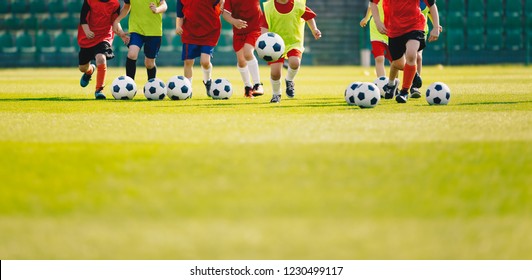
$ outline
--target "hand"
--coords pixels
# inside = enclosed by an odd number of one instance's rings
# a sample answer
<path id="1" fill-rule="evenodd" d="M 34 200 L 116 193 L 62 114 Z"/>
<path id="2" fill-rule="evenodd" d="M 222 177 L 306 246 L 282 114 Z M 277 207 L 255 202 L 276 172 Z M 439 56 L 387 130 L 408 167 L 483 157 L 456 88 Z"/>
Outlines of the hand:
<path id="1" fill-rule="evenodd" d="M 363 18 L 360 22 L 360 26 L 363 27 L 365 27 L 367 25 L 368 19 L 367 18 Z"/>
<path id="2" fill-rule="evenodd" d="M 183 30 L 181 26 L 176 26 L 175 32 L 177 35 L 181 35 L 183 34 Z"/>
<path id="3" fill-rule="evenodd" d="M 149 6 L 153 13 L 157 13 L 157 7 L 155 3 L 153 2 L 152 1 L 149 5 Z"/>
<path id="4" fill-rule="evenodd" d="M 383 23 L 381 22 L 379 22 L 375 21 L 376 26 L 378 30 L 381 34 L 387 34 L 387 30 Z"/>
<path id="5" fill-rule="evenodd" d="M 318 29 L 314 29 L 312 32 L 313 35 L 316 40 L 320 39 L 322 35 L 320 30 Z"/>
<path id="6" fill-rule="evenodd" d="M 240 29 L 247 28 L 247 26 L 248 26 L 246 21 L 239 19 L 235 19 L 232 24 L 232 25 L 236 27 L 234 28 Z"/>
<path id="7" fill-rule="evenodd" d="M 440 34 L 443 30 L 443 28 L 440 24 L 439 29 Z"/>
<path id="8" fill-rule="evenodd" d="M 440 32 L 439 29 L 433 28 L 428 39 L 429 42 L 432 42 L 438 40 Z"/>
<path id="9" fill-rule="evenodd" d="M 90 30 L 86 31 L 85 30 L 86 37 L 89 39 L 93 39 L 95 35 L 94 32 L 93 32 Z"/>

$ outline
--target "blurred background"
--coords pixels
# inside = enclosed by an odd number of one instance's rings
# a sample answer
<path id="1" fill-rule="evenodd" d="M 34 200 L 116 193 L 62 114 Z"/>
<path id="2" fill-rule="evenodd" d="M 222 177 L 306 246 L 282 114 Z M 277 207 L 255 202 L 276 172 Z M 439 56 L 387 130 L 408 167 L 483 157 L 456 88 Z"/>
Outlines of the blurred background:
<path id="1" fill-rule="evenodd" d="M 429 44 L 424 54 L 424 64 L 462 65 L 467 64 L 514 63 L 529 64 L 532 51 L 532 0 L 451 0 L 437 2 L 440 13 L 440 20 L 444 30 L 439 41 Z M 77 66 L 77 56 L 78 48 L 76 38 L 82 0 L 0 0 L 0 67 L 54 67 L 61 66 L 72 67 Z M 369 28 L 360 28 L 359 23 L 367 10 L 368 0 L 307 0 L 307 5 L 318 14 L 316 21 L 323 34 L 323 39 L 315 42 L 307 28 L 306 37 L 306 50 L 302 63 L 309 65 L 366 65 L 374 63 L 370 56 Z M 157 62 L 158 66 L 182 66 L 180 37 L 174 34 L 176 0 L 167 0 L 169 8 L 163 16 L 164 36 L 159 58 Z M 232 46 L 232 27 L 222 19 L 223 29 L 219 44 L 215 50 L 213 62 L 218 65 L 235 65 L 236 61 Z M 116 58 L 108 63 L 113 66 L 124 66 L 126 56 L 126 48 L 118 37 L 114 43 Z M 128 24 L 127 19 L 120 22 L 126 31 Z"/>

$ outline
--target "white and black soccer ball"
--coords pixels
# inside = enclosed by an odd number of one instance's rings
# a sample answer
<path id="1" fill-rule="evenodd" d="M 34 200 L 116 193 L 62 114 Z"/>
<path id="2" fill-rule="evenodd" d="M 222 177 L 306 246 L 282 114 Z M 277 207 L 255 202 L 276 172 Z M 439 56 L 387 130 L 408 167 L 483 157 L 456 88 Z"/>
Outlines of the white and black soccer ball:
<path id="1" fill-rule="evenodd" d="M 354 95 L 355 99 L 355 103 L 361 108 L 372 108 L 376 106 L 380 100 L 381 97 L 380 92 L 376 85 L 374 83 L 366 82 L 362 82 L 355 90 Z"/>
<path id="2" fill-rule="evenodd" d="M 213 99 L 229 99 L 232 95 L 233 91 L 231 83 L 227 79 L 223 78 L 218 78 L 213 81 L 211 85 L 210 94 Z"/>
<path id="3" fill-rule="evenodd" d="M 145 97 L 149 100 L 161 100 L 165 98 L 166 94 L 166 87 L 165 83 L 161 80 L 157 78 L 153 78 L 149 80 L 148 81 L 144 87 L 144 93 Z"/>
<path id="4" fill-rule="evenodd" d="M 445 84 L 441 82 L 435 82 L 428 86 L 427 90 L 426 91 L 426 101 L 431 105 L 446 105 L 449 103 L 451 96 L 451 92 L 448 86 Z"/>
<path id="5" fill-rule="evenodd" d="M 374 80 L 374 83 L 378 88 L 380 92 L 381 97 L 384 98 L 384 92 L 383 87 L 387 84 L 389 80 L 388 77 L 384 76 L 380 76 Z"/>
<path id="6" fill-rule="evenodd" d="M 348 105 L 357 105 L 356 102 L 354 94 L 356 89 L 362 82 L 354 82 L 349 85 L 348 86 L 345 91 L 344 94 L 345 101 L 346 101 Z"/>
<path id="7" fill-rule="evenodd" d="M 192 94 L 192 86 L 190 82 L 186 77 L 182 76 L 174 76 L 169 79 L 167 85 L 167 89 L 166 93 L 168 97 L 172 100 L 185 100 L 191 98 Z"/>
<path id="8" fill-rule="evenodd" d="M 137 87 L 135 81 L 131 78 L 127 76 L 119 76 L 112 82 L 111 87 L 112 94 L 115 99 L 120 100 L 130 100 L 134 98 L 137 92 Z"/>
<path id="9" fill-rule="evenodd" d="M 284 40 L 277 34 L 272 32 L 268 32 L 263 34 L 257 39 L 256 43 L 255 48 L 259 57 L 268 62 L 273 62 L 278 60 L 284 54 L 285 48 Z"/>

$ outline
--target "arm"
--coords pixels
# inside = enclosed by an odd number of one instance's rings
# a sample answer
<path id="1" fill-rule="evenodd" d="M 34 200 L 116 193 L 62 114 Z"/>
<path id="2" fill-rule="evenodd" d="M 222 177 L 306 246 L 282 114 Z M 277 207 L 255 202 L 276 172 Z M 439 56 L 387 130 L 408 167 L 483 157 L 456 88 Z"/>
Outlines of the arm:
<path id="1" fill-rule="evenodd" d="M 120 13 L 113 23 L 113 31 L 120 36 L 124 33 L 120 24 L 120 21 L 126 17 L 130 10 L 130 4 L 128 3 L 124 3 L 124 5 L 120 11 Z"/>
<path id="2" fill-rule="evenodd" d="M 177 35 L 181 35 L 183 34 L 183 30 L 182 28 L 184 19 L 183 6 L 182 2 L 179 0 L 177 0 L 176 17 L 176 27 L 175 32 Z"/>
<path id="3" fill-rule="evenodd" d="M 87 17 L 90 11 L 90 7 L 87 1 L 85 0 L 84 0 L 80 14 L 80 24 L 87 38 L 91 39 L 94 38 L 95 33 L 91 31 L 87 21 Z"/>
<path id="4" fill-rule="evenodd" d="M 223 19 L 238 29 L 246 28 L 247 26 L 247 22 L 243 20 L 239 19 L 235 19 L 229 11 L 224 9 L 222 13 L 222 17 L 225 18 Z"/>
<path id="5" fill-rule="evenodd" d="M 160 3 L 158 7 L 154 2 L 151 2 L 149 5 L 149 6 L 153 13 L 156 14 L 162 13 L 166 12 L 167 8 L 167 5 L 165 0 L 160 0 Z"/>
<path id="6" fill-rule="evenodd" d="M 433 24 L 433 28 L 430 33 L 430 35 L 428 39 L 429 42 L 436 41 L 439 37 L 440 33 L 440 29 L 441 27 L 439 23 L 439 15 L 438 10 L 436 5 L 432 0 L 433 4 L 434 5 L 430 6 L 430 12 L 432 19 Z"/>
<path id="7" fill-rule="evenodd" d="M 379 32 L 383 34 L 387 34 L 387 32 L 386 28 L 380 17 L 379 11 L 376 3 L 378 3 L 378 0 L 371 0 L 370 7 L 373 18 L 377 28 Z M 375 1 L 377 2 L 372 2 Z"/>
<path id="8" fill-rule="evenodd" d="M 434 26 L 435 26 L 434 23 L 432 16 L 429 11 L 428 16 L 428 17 L 433 25 Z M 441 33 L 443 29 L 443 28 L 440 24 L 439 26 L 439 32 Z"/>
<path id="9" fill-rule="evenodd" d="M 366 13 L 366 14 L 362 20 L 360 21 L 360 25 L 361 27 L 365 27 L 367 24 L 367 23 L 370 19 L 372 14 L 371 13 L 371 9 L 369 5 Z"/>
<path id="10" fill-rule="evenodd" d="M 322 35 L 320 30 L 317 27 L 316 22 L 314 18 L 311 19 L 306 21 L 313 35 L 316 40 L 320 39 Z"/>

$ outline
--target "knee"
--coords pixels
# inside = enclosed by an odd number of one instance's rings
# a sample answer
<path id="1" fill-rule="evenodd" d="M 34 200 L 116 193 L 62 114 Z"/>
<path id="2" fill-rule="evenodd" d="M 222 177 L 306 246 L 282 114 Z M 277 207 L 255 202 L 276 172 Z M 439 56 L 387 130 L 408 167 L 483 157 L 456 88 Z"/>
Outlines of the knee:
<path id="1" fill-rule="evenodd" d="M 99 65 L 106 64 L 106 59 L 105 55 L 101 54 L 100 54 L 96 56 L 96 64 Z"/>
<path id="2" fill-rule="evenodd" d="M 85 73 L 88 69 L 90 64 L 87 64 L 83 65 L 79 65 L 79 71 Z"/>
<path id="3" fill-rule="evenodd" d="M 145 61 L 145 67 L 149 69 L 151 69 L 155 67 L 155 59 L 150 59 L 146 58 Z"/>

